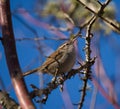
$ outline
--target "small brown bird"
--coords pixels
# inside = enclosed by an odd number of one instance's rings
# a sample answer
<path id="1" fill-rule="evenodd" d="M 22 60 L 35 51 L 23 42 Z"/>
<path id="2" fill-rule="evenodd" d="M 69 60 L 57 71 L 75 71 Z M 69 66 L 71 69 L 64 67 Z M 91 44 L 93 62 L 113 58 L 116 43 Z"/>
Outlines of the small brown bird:
<path id="1" fill-rule="evenodd" d="M 23 76 L 25 76 L 31 74 L 35 72 L 39 72 L 53 75 L 54 76 L 58 76 L 62 74 L 66 74 L 65 73 L 70 71 L 75 63 L 76 59 L 76 53 L 74 43 L 77 38 L 76 36 L 75 38 L 71 39 L 60 46 L 56 51 L 51 54 L 41 66 L 37 68 L 24 73 L 23 72 Z"/>

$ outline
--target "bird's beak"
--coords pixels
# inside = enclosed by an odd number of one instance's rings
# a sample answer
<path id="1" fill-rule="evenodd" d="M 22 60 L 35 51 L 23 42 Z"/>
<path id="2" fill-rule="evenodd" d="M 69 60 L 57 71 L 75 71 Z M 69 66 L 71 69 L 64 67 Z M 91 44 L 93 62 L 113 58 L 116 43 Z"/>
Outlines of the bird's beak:
<path id="1" fill-rule="evenodd" d="M 77 36 L 73 38 L 72 41 L 73 42 L 75 42 L 77 40 L 78 36 Z"/>

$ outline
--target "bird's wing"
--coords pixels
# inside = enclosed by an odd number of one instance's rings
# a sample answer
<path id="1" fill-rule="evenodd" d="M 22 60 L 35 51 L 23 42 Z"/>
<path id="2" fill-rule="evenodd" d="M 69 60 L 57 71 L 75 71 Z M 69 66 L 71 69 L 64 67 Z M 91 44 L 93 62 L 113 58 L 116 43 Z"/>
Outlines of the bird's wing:
<path id="1" fill-rule="evenodd" d="M 62 59 L 62 57 L 64 53 L 65 52 L 61 51 L 57 50 L 57 51 L 51 54 L 48 58 L 49 60 L 51 58 L 55 60 L 59 60 L 61 57 Z"/>

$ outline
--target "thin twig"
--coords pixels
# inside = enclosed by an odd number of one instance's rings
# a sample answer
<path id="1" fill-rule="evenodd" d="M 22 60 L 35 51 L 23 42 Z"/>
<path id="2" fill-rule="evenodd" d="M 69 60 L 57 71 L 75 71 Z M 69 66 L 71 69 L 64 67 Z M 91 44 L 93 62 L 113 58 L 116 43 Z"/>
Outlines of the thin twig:
<path id="1" fill-rule="evenodd" d="M 90 49 L 91 45 L 91 40 L 92 36 L 93 36 L 91 32 L 93 24 L 94 24 L 98 17 L 99 16 L 101 16 L 102 15 L 105 8 L 108 4 L 109 4 L 110 0 L 106 0 L 106 2 L 102 5 L 101 3 L 101 6 L 97 14 L 93 14 L 95 15 L 92 17 L 91 16 L 91 20 L 88 25 L 87 28 L 85 43 L 86 43 L 85 48 L 86 56 L 85 54 L 86 59 L 86 63 L 89 63 L 91 60 L 91 47 Z M 91 71 L 91 66 L 88 66 L 88 67 L 84 69 L 84 75 L 85 73 L 83 80 L 83 86 L 81 92 L 82 90 L 81 95 L 81 99 L 79 104 L 78 105 L 78 109 L 81 109 L 83 106 L 84 101 L 86 94 L 87 85 L 88 79 L 89 79 L 91 74 L 90 75 Z M 83 4 L 80 0 L 76 0 L 78 1 L 82 4 Z M 85 8 L 89 8 L 85 5 L 83 5 L 87 7 Z"/>
<path id="2" fill-rule="evenodd" d="M 68 38 L 58 38 L 52 37 L 54 38 L 47 37 L 43 36 L 45 37 L 34 37 L 36 38 L 24 37 L 17 38 L 14 40 L 18 41 L 22 41 L 27 40 L 36 41 L 49 40 L 68 40 Z"/>
<path id="3" fill-rule="evenodd" d="M 91 47 L 90 49 L 91 45 L 90 46 L 91 42 L 91 29 L 93 24 L 97 18 L 96 16 L 93 16 L 91 20 L 91 21 L 87 27 L 86 40 L 85 53 L 86 51 L 86 63 L 89 63 L 91 60 Z M 84 69 L 84 73 L 85 75 L 83 79 L 83 86 L 81 92 L 81 99 L 79 104 L 78 105 L 78 109 L 81 109 L 83 105 L 84 100 L 86 95 L 87 84 L 88 80 L 90 77 L 91 69 L 91 65 L 89 66 L 88 67 Z"/>

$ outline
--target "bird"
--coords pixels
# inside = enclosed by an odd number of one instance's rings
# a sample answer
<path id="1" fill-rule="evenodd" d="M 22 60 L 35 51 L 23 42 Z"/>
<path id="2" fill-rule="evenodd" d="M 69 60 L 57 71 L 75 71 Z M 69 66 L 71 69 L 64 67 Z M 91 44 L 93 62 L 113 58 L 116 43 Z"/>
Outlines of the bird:
<path id="1" fill-rule="evenodd" d="M 65 74 L 65 73 L 70 71 L 74 65 L 76 61 L 76 52 L 74 42 L 76 41 L 77 37 L 73 37 L 75 38 L 70 39 L 64 43 L 60 46 L 59 45 L 58 49 L 49 56 L 47 58 L 45 62 L 39 67 L 32 70 L 28 71 L 24 73 L 23 72 L 23 76 L 26 76 L 31 74 L 37 72 L 48 74 L 55 76 L 59 76 L 60 75 Z"/>

